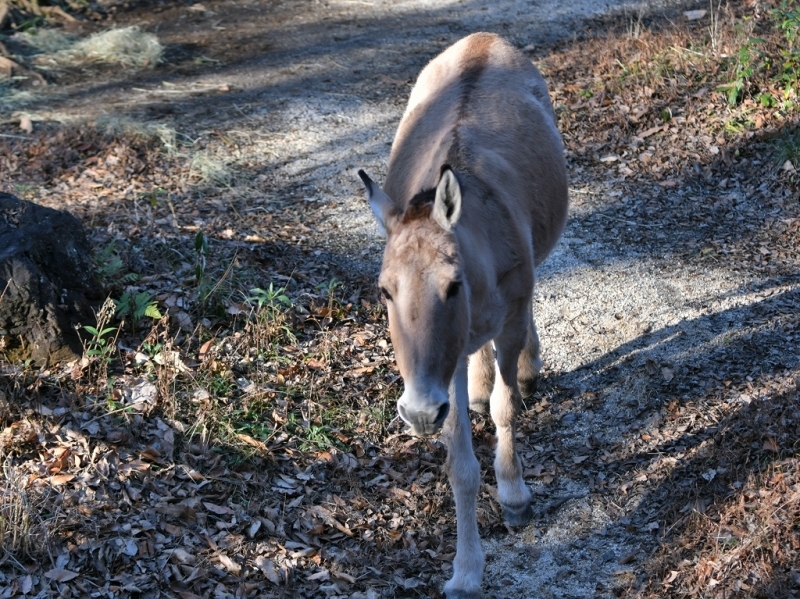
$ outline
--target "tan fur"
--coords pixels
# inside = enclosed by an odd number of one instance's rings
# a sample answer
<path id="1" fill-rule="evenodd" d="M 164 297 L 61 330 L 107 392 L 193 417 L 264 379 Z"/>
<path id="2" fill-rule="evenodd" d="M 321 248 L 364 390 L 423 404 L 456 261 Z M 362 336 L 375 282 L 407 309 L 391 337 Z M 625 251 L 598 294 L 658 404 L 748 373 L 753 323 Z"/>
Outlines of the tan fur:
<path id="1" fill-rule="evenodd" d="M 419 434 L 431 434 L 443 425 L 448 445 L 448 472 L 456 499 L 458 539 L 453 578 L 444 586 L 448 597 L 477 597 L 484 567 L 475 514 L 480 471 L 472 450 L 468 404 L 488 404 L 499 435 L 495 463 L 499 499 L 511 524 L 521 524 L 531 516 L 530 494 L 523 481 L 515 444 L 515 416 L 520 397 L 518 375 L 527 383 L 536 378 L 540 367 L 539 345 L 531 310 L 535 267 L 547 257 L 563 230 L 568 205 L 566 170 L 562 144 L 544 80 L 528 58 L 494 34 L 478 33 L 463 39 L 434 59 L 420 74 L 395 137 L 383 192 L 362 172 L 374 212 L 388 235 L 379 283 L 387 293 L 390 331 L 406 391 L 397 403 L 401 415 Z"/>

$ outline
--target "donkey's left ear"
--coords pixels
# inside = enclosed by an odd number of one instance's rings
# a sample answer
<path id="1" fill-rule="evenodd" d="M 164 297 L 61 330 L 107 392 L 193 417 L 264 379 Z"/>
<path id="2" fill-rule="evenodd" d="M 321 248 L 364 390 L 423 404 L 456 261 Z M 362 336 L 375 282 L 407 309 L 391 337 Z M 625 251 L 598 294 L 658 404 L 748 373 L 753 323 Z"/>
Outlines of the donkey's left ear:
<path id="1" fill-rule="evenodd" d="M 438 224 L 447 231 L 451 231 L 456 224 L 460 216 L 462 203 L 462 199 L 460 187 L 457 178 L 449 166 L 442 167 L 442 174 L 436 192 L 432 215 Z"/>
<path id="2" fill-rule="evenodd" d="M 386 236 L 390 230 L 392 223 L 399 213 L 399 211 L 391 199 L 363 170 L 359 170 L 358 174 L 365 186 L 368 200 L 373 213 L 377 221 L 381 234 Z"/>

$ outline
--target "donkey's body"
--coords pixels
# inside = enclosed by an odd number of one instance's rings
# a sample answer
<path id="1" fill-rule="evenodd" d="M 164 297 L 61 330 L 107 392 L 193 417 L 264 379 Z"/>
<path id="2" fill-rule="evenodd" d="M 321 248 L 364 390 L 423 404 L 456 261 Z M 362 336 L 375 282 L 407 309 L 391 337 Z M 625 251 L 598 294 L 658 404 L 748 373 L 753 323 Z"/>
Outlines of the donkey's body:
<path id="1" fill-rule="evenodd" d="M 444 426 L 448 447 L 448 471 L 456 501 L 458 538 L 453 577 L 444 588 L 449 598 L 478 596 L 484 565 L 475 512 L 480 470 L 472 449 L 468 406 L 483 408 L 488 401 L 499 437 L 495 462 L 499 500 L 511 525 L 526 523 L 532 515 L 529 492 L 524 483 L 514 444 L 514 418 L 519 397 L 517 378 L 528 384 L 536 379 L 540 364 L 537 337 L 531 311 L 535 267 L 549 254 L 564 228 L 568 199 L 563 147 L 543 78 L 526 57 L 495 35 L 478 33 L 461 40 L 432 61 L 419 76 L 393 143 L 384 191 L 361 172 L 373 210 L 388 237 L 380 284 L 388 304 L 391 335 L 406 389 L 397 406 L 402 417 L 418 434 L 432 434 Z"/>

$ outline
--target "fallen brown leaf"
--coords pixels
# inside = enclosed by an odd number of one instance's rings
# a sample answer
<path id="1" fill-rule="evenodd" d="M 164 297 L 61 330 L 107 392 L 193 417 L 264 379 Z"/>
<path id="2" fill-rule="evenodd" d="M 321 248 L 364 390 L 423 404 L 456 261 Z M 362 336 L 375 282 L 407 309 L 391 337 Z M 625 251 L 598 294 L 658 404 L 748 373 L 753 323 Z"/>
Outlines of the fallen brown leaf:
<path id="1" fill-rule="evenodd" d="M 230 572 L 235 575 L 239 575 L 241 571 L 241 566 L 226 555 L 221 553 L 217 557 L 222 565 Z"/>
<path id="2" fill-rule="evenodd" d="M 280 575 L 276 569 L 273 562 L 263 556 L 258 556 L 254 561 L 256 566 L 270 582 L 276 585 L 280 585 L 282 581 Z"/>
<path id="3" fill-rule="evenodd" d="M 57 582 L 66 582 L 75 578 L 80 575 L 78 573 L 62 568 L 55 568 L 46 572 L 45 576 Z"/>
<path id="4" fill-rule="evenodd" d="M 65 484 L 69 482 L 75 478 L 75 474 L 59 474 L 50 477 L 50 481 L 53 486 L 60 486 Z"/>

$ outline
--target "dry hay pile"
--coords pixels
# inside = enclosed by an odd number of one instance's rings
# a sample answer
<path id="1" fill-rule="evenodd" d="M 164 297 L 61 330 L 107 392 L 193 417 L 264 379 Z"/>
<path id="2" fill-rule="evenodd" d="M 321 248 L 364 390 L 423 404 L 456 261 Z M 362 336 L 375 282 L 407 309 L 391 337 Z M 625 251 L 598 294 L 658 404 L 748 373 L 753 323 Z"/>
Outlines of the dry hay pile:
<path id="1" fill-rule="evenodd" d="M 137 25 L 96 33 L 84 39 L 75 40 L 51 30 L 43 30 L 34 35 L 24 35 L 25 41 L 41 52 L 34 57 L 33 62 L 40 66 L 79 66 L 97 64 L 118 65 L 129 68 L 142 68 L 155 66 L 161 59 L 163 48 L 155 34 L 144 32 Z"/>

